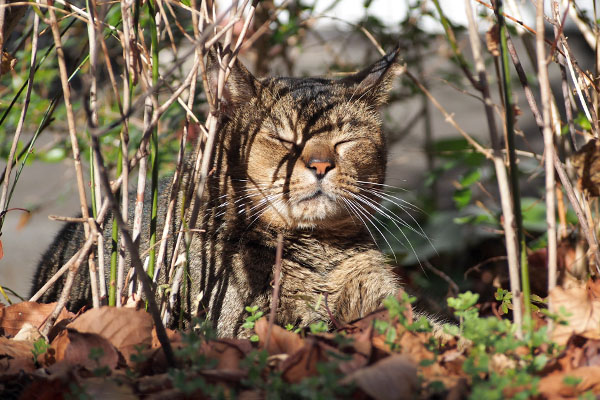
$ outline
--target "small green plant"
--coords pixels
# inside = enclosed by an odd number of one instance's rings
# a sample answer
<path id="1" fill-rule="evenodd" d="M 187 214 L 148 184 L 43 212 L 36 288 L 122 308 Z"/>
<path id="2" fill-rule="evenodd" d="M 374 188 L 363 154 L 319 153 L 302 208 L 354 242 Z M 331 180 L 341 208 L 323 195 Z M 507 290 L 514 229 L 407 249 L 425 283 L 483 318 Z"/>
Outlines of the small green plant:
<path id="1" fill-rule="evenodd" d="M 286 330 L 294 333 L 299 333 L 301 332 L 301 328 L 295 326 L 289 323 L 285 326 L 285 328 Z"/>
<path id="2" fill-rule="evenodd" d="M 329 329 L 328 324 L 323 321 L 317 321 L 319 322 L 312 323 L 309 327 L 312 334 L 324 333 L 328 331 Z"/>
<path id="3" fill-rule="evenodd" d="M 398 346 L 395 342 L 398 336 L 397 326 L 395 320 L 401 326 L 410 331 L 425 332 L 431 332 L 432 326 L 426 317 L 422 316 L 412 323 L 407 318 L 406 313 L 412 306 L 412 304 L 416 301 L 416 297 L 409 296 L 407 293 L 403 293 L 399 301 L 398 297 L 391 296 L 385 299 L 383 303 L 389 314 L 389 320 L 375 320 L 374 325 L 375 330 L 380 334 L 385 334 L 385 342 L 392 350 L 396 350 Z"/>
<path id="4" fill-rule="evenodd" d="M 472 343 L 462 369 L 471 377 L 472 385 L 471 399 L 503 399 L 509 395 L 519 399 L 526 399 L 538 394 L 537 386 L 540 379 L 537 375 L 547 364 L 550 359 L 558 355 L 559 347 L 548 339 L 547 327 L 543 327 L 537 330 L 529 328 L 524 330 L 523 339 L 517 338 L 515 325 L 508 320 L 490 317 L 481 318 L 477 306 L 478 295 L 470 292 L 464 292 L 457 297 L 448 299 L 448 305 L 455 310 L 455 314 L 459 319 L 459 326 L 446 325 L 445 330 L 450 333 L 457 334 Z M 500 289 L 495 296 L 508 309 L 511 297 L 508 292 Z M 516 387 L 520 388 L 518 393 L 513 393 Z"/>
<path id="5" fill-rule="evenodd" d="M 509 309 L 512 309 L 512 292 L 509 291 L 501 288 L 497 288 L 497 290 L 495 294 L 495 298 L 496 300 L 501 302 L 500 306 L 503 313 L 507 314 Z"/>
<path id="6" fill-rule="evenodd" d="M 50 346 L 46 340 L 42 337 L 38 338 L 33 344 L 33 348 L 31 351 L 33 355 L 33 360 L 37 367 L 38 364 L 37 360 L 39 356 L 45 354 L 47 350 L 48 350 Z"/>
<path id="7" fill-rule="evenodd" d="M 249 330 L 253 330 L 255 326 L 256 321 L 261 318 L 264 314 L 263 312 L 258 310 L 258 306 L 246 306 L 245 309 L 250 314 L 245 320 L 244 324 L 242 324 L 242 328 Z M 255 334 L 250 337 L 251 342 L 259 342 L 259 336 Z"/>

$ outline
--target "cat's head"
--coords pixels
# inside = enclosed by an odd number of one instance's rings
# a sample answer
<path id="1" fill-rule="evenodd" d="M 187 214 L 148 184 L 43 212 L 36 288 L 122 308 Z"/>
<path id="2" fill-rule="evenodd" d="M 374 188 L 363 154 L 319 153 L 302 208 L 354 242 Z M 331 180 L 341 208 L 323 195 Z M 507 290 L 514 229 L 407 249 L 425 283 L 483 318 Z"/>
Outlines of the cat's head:
<path id="1" fill-rule="evenodd" d="M 233 182 L 243 182 L 243 188 L 237 195 L 241 200 L 238 207 L 244 208 L 248 216 L 275 227 L 324 230 L 338 229 L 351 223 L 362 224 L 369 220 L 377 200 L 371 189 L 382 184 L 385 176 L 386 148 L 378 108 L 387 100 L 398 53 L 396 49 L 364 70 L 341 79 L 303 78 L 277 78 L 255 79 L 239 62 L 234 65 L 223 91 L 223 128 L 220 133 L 230 136 L 224 142 L 229 148 L 230 168 L 226 171 Z M 208 62 L 213 84 L 219 66 L 214 58 Z"/>

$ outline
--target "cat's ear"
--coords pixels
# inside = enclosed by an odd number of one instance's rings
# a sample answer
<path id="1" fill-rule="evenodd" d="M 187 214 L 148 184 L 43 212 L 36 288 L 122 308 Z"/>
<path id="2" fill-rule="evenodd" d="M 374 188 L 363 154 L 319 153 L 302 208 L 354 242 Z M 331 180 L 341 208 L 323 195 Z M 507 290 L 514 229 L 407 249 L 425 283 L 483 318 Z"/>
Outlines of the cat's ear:
<path id="1" fill-rule="evenodd" d="M 229 76 L 225 83 L 221 94 L 220 92 L 221 104 L 221 110 L 226 115 L 231 116 L 234 110 L 241 104 L 246 104 L 253 98 L 257 96 L 257 88 L 261 85 L 248 70 L 236 59 L 230 71 Z M 219 74 L 222 69 L 221 62 L 215 50 L 209 50 L 207 57 L 207 76 L 210 92 L 213 97 L 217 95 Z"/>
<path id="2" fill-rule="evenodd" d="M 359 72 L 340 80 L 340 82 L 347 86 L 349 95 L 353 99 L 361 99 L 376 107 L 380 106 L 387 101 L 389 92 L 391 90 L 395 67 L 397 66 L 397 61 L 400 49 L 398 47 L 370 66 Z"/>

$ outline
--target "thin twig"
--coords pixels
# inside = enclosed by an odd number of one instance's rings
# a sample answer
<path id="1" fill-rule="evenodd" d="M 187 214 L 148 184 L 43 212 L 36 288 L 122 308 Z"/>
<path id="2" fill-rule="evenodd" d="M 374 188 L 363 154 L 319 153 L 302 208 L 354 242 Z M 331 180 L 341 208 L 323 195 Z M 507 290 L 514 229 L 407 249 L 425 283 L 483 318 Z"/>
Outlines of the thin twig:
<path id="1" fill-rule="evenodd" d="M 98 59 L 97 36 L 96 24 L 97 18 L 97 13 L 95 0 L 88 0 L 87 3 L 90 15 L 90 20 L 87 25 L 89 42 L 89 51 L 90 73 L 91 82 L 89 96 L 89 102 L 90 112 L 94 125 L 98 125 L 97 90 L 97 75 Z M 94 251 L 89 253 L 88 264 L 90 276 L 90 283 L 93 307 L 100 308 L 100 297 L 98 289 L 98 280 L 97 275 L 98 269 L 95 260 Z M 97 206 L 101 204 L 100 193 L 95 186 L 92 195 L 92 201 Z M 95 173 L 93 166 L 93 158 L 92 156 L 91 175 L 92 179 Z M 100 239 L 100 243 L 104 242 Z"/>
<path id="2" fill-rule="evenodd" d="M 57 19 L 53 8 L 48 9 L 50 20 L 46 22 L 51 26 L 51 28 L 54 39 L 58 61 L 60 77 L 67 116 L 68 127 L 72 150 L 80 202 L 81 212 L 83 218 L 89 218 L 84 181 L 76 130 L 76 126 L 73 109 L 71 101 L 71 94 L 69 85 L 64 51 L 62 45 L 61 37 Z M 90 229 L 86 226 L 85 231 L 86 240 Z"/>
<path id="3" fill-rule="evenodd" d="M 269 347 L 273 325 L 274 325 L 279 301 L 280 283 L 282 265 L 283 243 L 283 234 L 278 232 L 277 239 L 276 258 L 275 262 L 274 271 L 274 282 L 272 295 L 271 302 L 271 306 L 269 318 L 269 324 L 265 344 L 265 348 Z"/>
<path id="4" fill-rule="evenodd" d="M 445 121 L 454 127 L 465 139 L 472 147 L 487 158 L 492 160 L 492 155 L 489 149 L 487 149 L 482 146 L 472 137 L 457 124 L 452 115 L 448 113 L 445 109 L 435 98 L 420 82 L 409 70 L 405 70 L 404 74 L 405 73 L 421 91 L 423 91 L 434 105 L 441 111 L 445 118 Z"/>
<path id="5" fill-rule="evenodd" d="M 551 92 L 544 42 L 544 32 L 545 34 L 543 0 L 537 0 L 536 29 L 537 29 L 536 44 L 538 63 L 538 80 L 540 87 L 541 100 L 542 104 L 544 148 L 545 154 L 545 173 L 546 213 L 548 245 L 547 247 L 548 267 L 548 293 L 556 286 L 557 268 L 557 242 L 556 219 L 555 176 L 553 162 L 553 157 L 555 152 L 554 145 L 554 135 L 551 124 L 550 102 Z M 552 312 L 552 305 L 549 301 L 549 308 Z"/>
<path id="6" fill-rule="evenodd" d="M 39 17 L 36 13 L 34 19 L 34 23 L 32 33 L 32 45 L 30 67 L 25 100 L 13 139 L 5 170 L 2 191 L 0 198 L 0 210 L 5 211 L 8 207 L 9 200 L 7 196 L 11 172 L 15 161 L 15 155 L 24 124 L 25 117 L 29 107 L 35 74 L 35 66 L 37 57 L 38 43 Z M 2 43 L 3 39 L 0 39 L 0 60 L 2 56 Z M 2 227 L 4 218 L 0 218 L 0 233 Z M 2 35 L 2 28 L 0 25 L 0 35 Z M 0 21 L 4 17 L 0 15 Z M 4 8 L 2 8 L 1 12 L 4 12 Z"/>

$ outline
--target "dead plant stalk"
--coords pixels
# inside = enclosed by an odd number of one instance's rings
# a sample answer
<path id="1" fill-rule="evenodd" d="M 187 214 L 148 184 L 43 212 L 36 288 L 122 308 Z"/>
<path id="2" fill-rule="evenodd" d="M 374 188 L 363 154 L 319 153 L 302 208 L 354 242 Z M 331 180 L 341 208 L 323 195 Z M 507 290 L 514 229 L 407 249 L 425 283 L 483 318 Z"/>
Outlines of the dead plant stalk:
<path id="1" fill-rule="evenodd" d="M 503 218 L 503 225 L 507 250 L 511 291 L 514 299 L 520 299 L 519 256 L 519 249 L 514 210 L 512 205 L 510 188 L 503 155 L 500 147 L 494 113 L 494 106 L 491 98 L 485 65 L 481 53 L 479 38 L 470 0 L 465 0 L 465 6 L 469 29 L 469 37 L 479 81 L 479 86 L 484 99 L 484 105 L 492 146 L 492 159 L 496 172 L 500 195 Z M 518 335 L 522 337 L 522 311 L 520 301 L 514 301 L 513 306 L 514 321 L 518 330 Z"/>
<path id="2" fill-rule="evenodd" d="M 96 22 L 97 18 L 96 5 L 94 0 L 87 0 L 90 18 L 87 25 L 89 46 L 90 83 L 89 102 L 90 111 L 94 126 L 98 126 L 97 91 L 97 73 L 98 59 L 97 36 Z M 88 259 L 88 264 L 90 276 L 90 283 L 92 298 L 92 303 L 94 308 L 100 308 L 100 298 L 98 288 L 97 268 L 94 253 L 90 252 Z M 101 202 L 101 195 L 97 185 L 94 191 L 92 200 L 98 206 Z M 95 173 L 92 163 L 92 174 Z"/>
<path id="3" fill-rule="evenodd" d="M 547 248 L 548 266 L 548 291 L 552 290 L 556 285 L 557 258 L 556 204 L 555 189 L 555 179 L 553 161 L 555 149 L 554 148 L 554 135 L 551 124 L 550 102 L 551 94 L 550 83 L 548 73 L 548 62 L 546 58 L 544 39 L 545 28 L 544 25 L 544 13 L 543 0 L 537 0 L 536 28 L 536 50 L 538 62 L 538 79 L 540 87 L 541 100 L 542 104 L 544 147 L 545 155 L 545 172 L 546 212 L 548 244 Z M 552 311 L 552 303 L 549 304 L 550 311 Z"/>
<path id="4" fill-rule="evenodd" d="M 89 216 L 82 167 L 81 162 L 73 109 L 71 101 L 71 94 L 69 85 L 64 52 L 61 39 L 60 32 L 56 15 L 53 9 L 49 7 L 48 11 L 50 19 L 46 22 L 51 28 L 55 44 L 58 61 L 60 77 L 67 116 L 68 127 L 73 153 L 73 158 L 77 181 L 82 217 L 87 219 Z M 85 229 L 85 235 L 87 240 L 89 233 L 89 228 L 86 224 Z"/>

